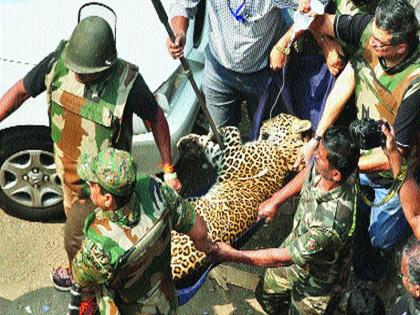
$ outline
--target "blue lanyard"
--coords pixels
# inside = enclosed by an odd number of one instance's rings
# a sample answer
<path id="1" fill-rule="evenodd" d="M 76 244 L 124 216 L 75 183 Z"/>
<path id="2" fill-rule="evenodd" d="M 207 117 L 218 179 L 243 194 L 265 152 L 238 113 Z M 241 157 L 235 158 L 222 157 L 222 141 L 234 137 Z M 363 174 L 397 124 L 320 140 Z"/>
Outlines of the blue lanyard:
<path id="1" fill-rule="evenodd" d="M 243 1 L 240 5 L 236 10 L 233 10 L 230 4 L 230 0 L 227 0 L 227 4 L 229 9 L 231 13 L 235 18 L 238 21 L 242 23 L 248 22 L 247 21 L 246 17 L 241 14 L 240 12 L 244 7 L 246 0 L 243 0 Z"/>

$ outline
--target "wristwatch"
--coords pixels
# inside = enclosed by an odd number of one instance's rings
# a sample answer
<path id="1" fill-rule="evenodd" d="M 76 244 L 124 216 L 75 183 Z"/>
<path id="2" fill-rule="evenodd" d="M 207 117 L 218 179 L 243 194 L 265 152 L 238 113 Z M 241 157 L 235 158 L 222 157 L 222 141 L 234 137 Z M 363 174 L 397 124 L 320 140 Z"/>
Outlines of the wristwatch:
<path id="1" fill-rule="evenodd" d="M 278 45 L 275 45 L 275 48 L 281 53 L 287 55 L 289 55 L 291 50 L 290 47 L 288 47 L 284 48 Z"/>

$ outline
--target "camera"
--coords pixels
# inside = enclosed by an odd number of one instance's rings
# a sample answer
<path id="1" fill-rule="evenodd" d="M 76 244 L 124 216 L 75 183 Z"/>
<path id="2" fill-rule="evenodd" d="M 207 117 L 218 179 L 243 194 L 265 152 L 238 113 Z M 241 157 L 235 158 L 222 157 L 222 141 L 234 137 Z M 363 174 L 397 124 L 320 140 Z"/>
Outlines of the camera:
<path id="1" fill-rule="evenodd" d="M 356 142 L 360 149 L 364 150 L 368 150 L 377 147 L 381 146 L 385 146 L 386 142 L 386 137 L 383 133 L 381 128 L 383 124 L 389 130 L 390 128 L 388 123 L 380 120 L 377 121 L 373 119 L 363 119 L 361 120 L 355 120 L 351 123 L 349 127 L 350 133 Z"/>

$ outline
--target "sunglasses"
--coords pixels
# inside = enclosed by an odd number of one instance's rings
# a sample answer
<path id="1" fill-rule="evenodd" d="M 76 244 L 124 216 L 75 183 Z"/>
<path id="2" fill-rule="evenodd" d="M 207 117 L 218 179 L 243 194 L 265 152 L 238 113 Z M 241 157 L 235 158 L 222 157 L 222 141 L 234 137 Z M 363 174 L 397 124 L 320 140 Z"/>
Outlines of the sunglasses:
<path id="1" fill-rule="evenodd" d="M 390 43 L 384 43 L 379 39 L 372 35 L 371 38 L 375 43 L 375 46 L 378 48 L 384 48 L 394 46 L 394 44 Z"/>

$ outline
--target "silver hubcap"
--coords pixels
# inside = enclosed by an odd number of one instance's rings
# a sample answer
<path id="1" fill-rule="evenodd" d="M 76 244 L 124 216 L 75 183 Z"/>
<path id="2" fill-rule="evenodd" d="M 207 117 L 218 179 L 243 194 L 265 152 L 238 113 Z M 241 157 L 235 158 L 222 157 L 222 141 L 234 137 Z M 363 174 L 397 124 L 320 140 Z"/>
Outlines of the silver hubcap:
<path id="1" fill-rule="evenodd" d="M 27 207 L 40 208 L 50 207 L 62 202 L 62 192 L 61 183 L 58 176 L 55 171 L 55 166 L 53 154 L 47 151 L 37 150 L 21 151 L 8 158 L 1 166 L 0 171 L 0 186 L 2 190 L 10 199 L 19 204 Z"/>

